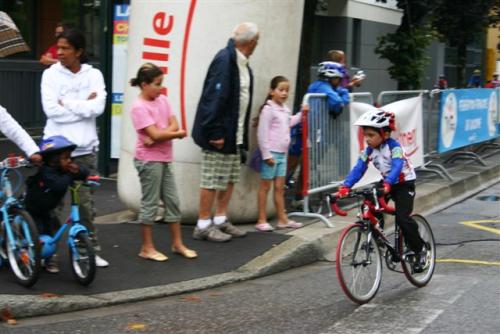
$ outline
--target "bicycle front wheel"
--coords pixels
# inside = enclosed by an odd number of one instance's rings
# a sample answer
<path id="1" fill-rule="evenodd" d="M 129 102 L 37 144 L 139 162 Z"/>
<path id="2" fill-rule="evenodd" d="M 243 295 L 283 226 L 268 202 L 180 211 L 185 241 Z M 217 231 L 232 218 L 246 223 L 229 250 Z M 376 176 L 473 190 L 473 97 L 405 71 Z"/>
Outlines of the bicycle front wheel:
<path id="1" fill-rule="evenodd" d="M 96 271 L 95 254 L 93 247 L 86 232 L 79 232 L 73 239 L 73 245 L 70 244 L 69 251 L 72 272 L 75 279 L 81 284 L 85 286 L 89 285 L 94 280 Z"/>
<path id="2" fill-rule="evenodd" d="M 418 231 L 420 236 L 425 243 L 427 250 L 425 261 L 425 265 L 420 270 L 416 271 L 414 267 L 414 263 L 415 259 L 414 256 L 404 256 L 405 253 L 409 252 L 409 249 L 403 241 L 400 248 L 402 251 L 402 265 L 405 276 L 411 283 L 417 287 L 422 287 L 428 284 L 432 277 L 435 267 L 436 251 L 435 240 L 430 225 L 423 216 L 415 214 L 411 216 L 418 225 Z M 403 236 L 401 232 L 400 239 L 402 242 Z"/>
<path id="3" fill-rule="evenodd" d="M 336 253 L 336 272 L 341 286 L 345 294 L 354 302 L 358 304 L 364 304 L 370 301 L 376 294 L 381 284 L 382 268 L 382 263 L 379 249 L 375 241 L 372 237 L 368 240 L 369 232 L 359 224 L 353 224 L 346 228 L 339 238 Z"/>
<path id="4" fill-rule="evenodd" d="M 9 211 L 10 226 L 12 231 L 12 240 L 6 233 L 6 247 L 7 255 L 11 269 L 18 283 L 26 287 L 30 287 L 34 285 L 38 279 L 41 266 L 41 257 L 38 231 L 32 218 L 27 211 L 17 208 L 11 208 Z"/>

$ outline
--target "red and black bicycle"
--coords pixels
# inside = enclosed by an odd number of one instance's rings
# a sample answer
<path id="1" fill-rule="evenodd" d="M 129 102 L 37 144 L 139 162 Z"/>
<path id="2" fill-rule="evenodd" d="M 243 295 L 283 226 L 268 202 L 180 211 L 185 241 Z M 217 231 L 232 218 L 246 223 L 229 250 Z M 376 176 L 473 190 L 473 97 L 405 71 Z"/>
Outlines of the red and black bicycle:
<path id="1" fill-rule="evenodd" d="M 394 208 L 388 206 L 382 192 L 375 186 L 372 187 L 352 190 L 346 198 L 357 198 L 360 211 L 358 215 L 359 221 L 346 227 L 339 237 L 336 253 L 336 271 L 341 286 L 346 295 L 355 303 L 362 304 L 369 302 L 376 294 L 380 286 L 382 277 L 382 256 L 385 260 L 386 265 L 389 270 L 403 273 L 412 284 L 418 287 L 423 287 L 431 280 L 435 267 L 436 251 L 434 237 L 429 223 L 420 215 L 413 213 L 412 217 L 418 225 L 419 234 L 425 243 L 425 250 L 419 254 L 415 254 L 406 244 L 399 226 L 395 223 L 393 244 L 383 230 L 384 224 L 383 214 L 394 214 Z M 328 197 L 332 208 L 338 215 L 344 216 L 348 214 L 337 206 L 338 197 L 333 194 Z"/>

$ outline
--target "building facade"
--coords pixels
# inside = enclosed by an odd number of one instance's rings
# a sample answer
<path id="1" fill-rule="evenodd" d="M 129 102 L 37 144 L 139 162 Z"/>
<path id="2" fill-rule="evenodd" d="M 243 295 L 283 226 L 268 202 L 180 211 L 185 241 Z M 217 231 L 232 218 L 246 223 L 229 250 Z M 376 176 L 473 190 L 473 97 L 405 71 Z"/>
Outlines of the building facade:
<path id="1" fill-rule="evenodd" d="M 126 71 L 113 63 L 113 49 L 116 43 L 115 11 L 117 5 L 128 5 L 131 0 L 0 0 L 0 11 L 6 12 L 15 22 L 31 51 L 0 59 L 0 103 L 24 126 L 30 129 L 35 134 L 39 134 L 45 122 L 40 100 L 40 85 L 41 75 L 45 67 L 39 63 L 39 58 L 49 46 L 55 43 L 54 30 L 57 23 L 61 22 L 81 29 L 87 37 L 88 49 L 92 65 L 100 68 L 105 77 L 109 98 L 105 114 L 98 119 L 101 144 L 100 157 L 101 171 L 107 175 L 113 157 L 112 151 L 117 151 L 116 139 L 112 140 L 113 134 L 120 127 L 114 123 L 113 115 L 119 113 L 119 108 L 115 106 L 115 98 L 119 100 L 119 95 L 114 94 L 114 82 Z M 388 74 L 389 62 L 374 53 L 378 37 L 395 31 L 400 23 L 402 12 L 396 6 L 397 0 L 319 0 L 305 2 L 301 48 L 296 89 L 297 103 L 314 76 L 315 66 L 326 59 L 327 51 L 334 49 L 345 51 L 347 65 L 351 70 L 351 74 L 358 69 L 362 69 L 367 76 L 361 87 L 354 90 L 360 92 L 371 92 L 375 97 L 380 91 L 396 90 L 397 84 Z M 451 87 L 455 84 L 454 50 L 436 42 L 429 49 L 430 63 L 427 69 L 422 88 L 431 89 L 439 75 L 443 73 L 447 76 Z M 480 39 L 469 48 L 468 57 L 467 75 L 484 63 L 484 39 Z M 264 40 L 274 36 L 262 36 Z M 307 6 L 313 7 L 308 13 Z M 265 5 L 268 0 L 260 0 Z M 497 52 L 494 60 L 499 59 Z M 270 52 L 269 56 L 277 56 Z M 272 42 L 279 43 L 279 39 Z"/>

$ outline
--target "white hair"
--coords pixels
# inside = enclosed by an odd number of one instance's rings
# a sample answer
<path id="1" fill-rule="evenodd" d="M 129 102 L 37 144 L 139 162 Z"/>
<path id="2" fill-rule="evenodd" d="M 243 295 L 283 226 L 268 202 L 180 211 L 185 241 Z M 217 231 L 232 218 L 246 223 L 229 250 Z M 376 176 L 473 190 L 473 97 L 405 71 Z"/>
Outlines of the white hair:
<path id="1" fill-rule="evenodd" d="M 255 38 L 258 34 L 258 28 L 256 24 L 252 22 L 245 22 L 239 24 L 234 28 L 232 33 L 232 37 L 237 44 L 242 43 L 246 43 L 250 41 Z"/>

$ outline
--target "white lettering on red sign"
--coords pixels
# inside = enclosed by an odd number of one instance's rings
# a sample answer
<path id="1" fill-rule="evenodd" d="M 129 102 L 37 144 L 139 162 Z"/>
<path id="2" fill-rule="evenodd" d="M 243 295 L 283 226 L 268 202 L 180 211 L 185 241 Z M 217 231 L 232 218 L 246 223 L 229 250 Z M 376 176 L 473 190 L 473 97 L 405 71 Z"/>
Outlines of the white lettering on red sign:
<path id="1" fill-rule="evenodd" d="M 147 46 L 156 48 L 155 52 L 145 51 L 142 52 L 142 59 L 153 63 L 159 67 L 165 75 L 168 75 L 168 64 L 169 58 L 170 40 L 166 38 L 159 38 L 162 37 L 166 37 L 172 30 L 174 26 L 174 16 L 168 15 L 164 12 L 157 12 L 154 16 L 152 22 L 153 29 L 156 35 L 152 37 L 145 37 L 143 41 L 143 46 Z M 162 94 L 168 95 L 168 91 L 167 87 L 162 87 Z"/>

